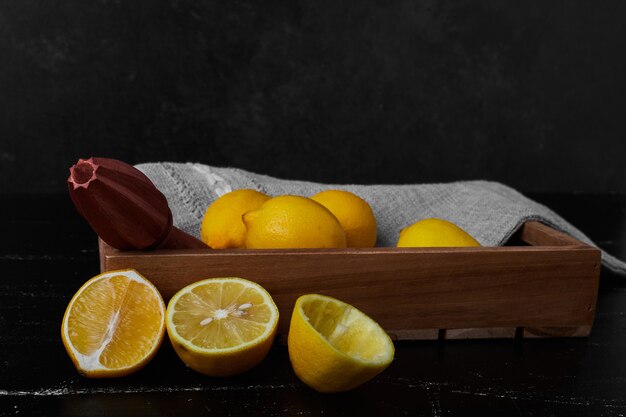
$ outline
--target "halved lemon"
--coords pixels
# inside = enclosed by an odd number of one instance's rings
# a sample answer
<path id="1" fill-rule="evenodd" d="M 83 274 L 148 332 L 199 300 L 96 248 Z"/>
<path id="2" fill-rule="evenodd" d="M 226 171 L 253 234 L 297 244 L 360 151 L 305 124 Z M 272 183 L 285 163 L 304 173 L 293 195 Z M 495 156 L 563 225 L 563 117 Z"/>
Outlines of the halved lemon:
<path id="1" fill-rule="evenodd" d="M 154 285 L 134 270 L 119 270 L 101 274 L 87 281 L 72 298 L 64 315 L 61 328 L 62 341 L 72 361 L 80 373 L 89 377 L 114 377 L 127 375 L 140 369 L 148 363 L 156 353 L 163 339 L 165 328 L 165 307 L 162 297 Z"/>
<path id="2" fill-rule="evenodd" d="M 279 313 L 269 293 L 257 283 L 240 278 L 229 277 L 227 278 L 212 278 L 196 282 L 182 289 L 170 300 L 166 313 L 166 324 L 168 335 L 177 354 L 186 365 L 199 372 L 211 376 L 229 376 L 247 371 L 263 360 L 270 350 L 277 328 Z"/>
<path id="3" fill-rule="evenodd" d="M 373 320 L 353 306 L 331 297 L 317 294 L 308 294 L 297 298 L 291 320 L 288 338 L 288 349 L 291 362 L 296 375 L 307 385 L 320 392 L 338 392 L 350 390 L 368 381 L 387 368 L 394 358 L 394 345 L 385 331 Z"/>

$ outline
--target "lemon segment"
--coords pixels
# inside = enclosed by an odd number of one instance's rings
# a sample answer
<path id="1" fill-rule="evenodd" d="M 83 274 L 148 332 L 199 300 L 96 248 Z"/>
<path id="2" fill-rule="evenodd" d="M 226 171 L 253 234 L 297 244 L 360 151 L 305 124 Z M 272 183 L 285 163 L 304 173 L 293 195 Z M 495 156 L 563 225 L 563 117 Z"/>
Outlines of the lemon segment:
<path id="1" fill-rule="evenodd" d="M 328 190 L 313 195 L 311 199 L 321 204 L 334 214 L 340 223 L 346 235 L 347 247 L 372 247 L 376 244 L 377 228 L 376 219 L 370 205 L 364 200 L 355 194 L 341 190 Z"/>
<path id="2" fill-rule="evenodd" d="M 388 335 L 376 322 L 354 307 L 331 297 L 315 294 L 300 296 L 296 302 L 291 320 L 288 338 L 288 346 L 289 356 L 295 373 L 305 384 L 320 392 L 338 392 L 350 390 L 368 381 L 387 368 L 393 359 L 395 350 L 392 342 Z"/>
<path id="3" fill-rule="evenodd" d="M 232 277 L 228 278 L 213 278 L 197 282 L 180 290 L 169 302 L 166 314 L 166 323 L 169 337 L 176 352 L 183 362 L 196 371 L 212 376 L 227 376 L 242 373 L 257 365 L 268 353 L 276 333 L 279 315 L 278 310 L 271 297 L 260 285 L 244 279 Z"/>
<path id="4" fill-rule="evenodd" d="M 134 270 L 120 270 L 101 274 L 89 280 L 79 289 L 70 302 L 64 315 L 61 327 L 62 341 L 77 370 L 82 374 L 89 377 L 115 377 L 127 375 L 140 369 L 148 363 L 156 353 L 162 341 L 165 330 L 165 305 L 159 292 L 150 282 Z"/>
<path id="5" fill-rule="evenodd" d="M 201 239 L 209 246 L 214 249 L 239 248 L 245 248 L 246 234 L 246 228 L 242 221 L 242 215 L 247 212 L 256 209 L 271 197 L 255 190 L 249 189 L 239 189 L 223 195 L 214 201 L 207 209 L 204 215 L 201 227 Z"/>
<path id="6" fill-rule="evenodd" d="M 441 219 L 433 218 L 421 220 L 402 230 L 397 243 L 397 247 L 477 247 L 481 244 L 465 231 L 453 223 Z"/>

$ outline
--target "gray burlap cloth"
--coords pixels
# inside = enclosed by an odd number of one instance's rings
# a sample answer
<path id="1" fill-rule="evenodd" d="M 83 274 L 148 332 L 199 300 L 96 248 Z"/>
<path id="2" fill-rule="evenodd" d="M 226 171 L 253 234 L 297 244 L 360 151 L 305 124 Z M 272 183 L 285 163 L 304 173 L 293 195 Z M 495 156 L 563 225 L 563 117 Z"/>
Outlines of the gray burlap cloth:
<path id="1" fill-rule="evenodd" d="M 357 194 L 371 205 L 377 220 L 378 246 L 395 246 L 401 229 L 423 218 L 436 217 L 453 222 L 468 232 L 484 246 L 496 246 L 504 244 L 525 221 L 537 220 L 589 244 L 594 244 L 587 236 L 550 209 L 528 198 L 511 188 L 497 182 L 479 181 L 468 181 L 440 184 L 395 185 L 347 185 L 327 184 L 279 179 L 232 168 L 220 168 L 194 163 L 163 163 L 142 163 L 136 167 L 146 174 L 166 197 L 172 211 L 175 225 L 196 237 L 200 236 L 200 225 L 206 208 L 219 196 L 236 189 L 249 188 L 258 190 L 272 196 L 287 194 L 309 196 L 326 189 L 343 189 Z M 611 270 L 626 275 L 626 264 L 603 251 L 602 263 Z"/>

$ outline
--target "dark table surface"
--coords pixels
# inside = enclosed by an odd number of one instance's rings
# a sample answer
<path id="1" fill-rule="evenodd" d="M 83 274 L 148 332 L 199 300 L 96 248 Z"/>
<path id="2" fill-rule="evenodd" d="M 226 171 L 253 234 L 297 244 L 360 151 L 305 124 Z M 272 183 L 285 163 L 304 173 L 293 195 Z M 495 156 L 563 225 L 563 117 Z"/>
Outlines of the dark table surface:
<path id="1" fill-rule="evenodd" d="M 258 367 L 243 375 L 226 379 L 208 378 L 186 368 L 166 341 L 153 361 L 133 376 L 110 380 L 88 380 L 77 374 L 60 340 L 60 323 L 67 303 L 82 283 L 99 272 L 96 238 L 84 221 L 78 216 L 66 195 L 34 196 L 0 196 L 1 237 L 0 253 L 0 415 L 120 416 L 125 415 L 187 416 L 202 415 L 342 415 L 507 416 L 621 416 L 626 414 L 626 278 L 602 270 L 596 318 L 590 337 L 577 339 L 445 341 L 396 342 L 396 359 L 386 371 L 368 383 L 350 392 L 332 395 L 320 394 L 303 385 L 292 372 L 285 346 L 277 344 Z M 585 232 L 601 247 L 626 260 L 626 195 L 531 195 L 554 209 Z"/>

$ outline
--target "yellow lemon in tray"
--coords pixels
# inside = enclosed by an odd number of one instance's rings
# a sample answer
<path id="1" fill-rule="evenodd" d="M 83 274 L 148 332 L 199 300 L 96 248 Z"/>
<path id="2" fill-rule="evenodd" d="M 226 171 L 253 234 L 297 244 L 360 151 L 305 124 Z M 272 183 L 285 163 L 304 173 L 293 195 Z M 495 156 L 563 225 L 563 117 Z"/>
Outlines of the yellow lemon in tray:
<path id="1" fill-rule="evenodd" d="M 202 280 L 185 287 L 173 296 L 168 305 L 166 315 L 166 323 L 168 335 L 177 354 L 186 365 L 199 372 L 211 376 L 229 376 L 247 371 L 262 361 L 270 350 L 277 328 L 279 313 L 269 293 L 258 284 L 241 278 L 229 277 Z"/>
<path id="2" fill-rule="evenodd" d="M 377 228 L 375 216 L 369 204 L 364 200 L 358 196 L 347 191 L 339 190 L 328 190 L 313 195 L 311 199 L 321 204 L 331 211 L 339 221 L 346 235 L 347 247 L 373 247 L 376 242 L 376 236 Z"/>
<path id="3" fill-rule="evenodd" d="M 456 225 L 450 222 L 441 219 L 433 218 L 428 218 L 417 222 L 406 228 L 401 231 L 397 246 L 398 247 L 476 247 L 481 245 L 472 236 Z"/>
<path id="4" fill-rule="evenodd" d="M 87 281 L 72 298 L 64 315 L 61 327 L 61 337 L 68 354 L 80 373 L 89 377 L 114 377 L 127 375 L 140 369 L 148 363 L 156 353 L 163 339 L 165 328 L 165 305 L 159 292 L 149 281 L 134 270 L 119 270 L 101 274 Z"/>
<path id="5" fill-rule="evenodd" d="M 296 302 L 291 320 L 288 338 L 288 350 L 291 363 L 296 374 L 305 384 L 318 391 L 330 393 L 350 390 L 368 381 L 387 368 L 394 358 L 394 346 L 388 335 L 377 323 L 355 307 L 331 297 L 315 294 L 302 295 Z"/>
<path id="6" fill-rule="evenodd" d="M 244 248 L 246 239 L 246 228 L 242 221 L 242 215 L 247 212 L 258 208 L 266 201 L 270 199 L 270 197 L 260 192 L 250 189 L 239 189 L 225 194 L 214 201 L 206 210 L 201 226 L 201 239 L 209 246 L 214 249 L 237 248 Z"/>
<path id="7" fill-rule="evenodd" d="M 243 219 L 247 232 L 246 247 L 263 249 L 272 248 L 346 248 L 346 236 L 337 218 L 324 206 L 308 198 L 290 195 L 283 195 L 268 200 L 258 209 L 245 213 Z"/>

